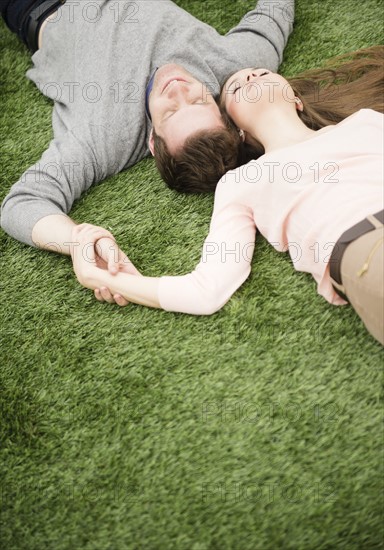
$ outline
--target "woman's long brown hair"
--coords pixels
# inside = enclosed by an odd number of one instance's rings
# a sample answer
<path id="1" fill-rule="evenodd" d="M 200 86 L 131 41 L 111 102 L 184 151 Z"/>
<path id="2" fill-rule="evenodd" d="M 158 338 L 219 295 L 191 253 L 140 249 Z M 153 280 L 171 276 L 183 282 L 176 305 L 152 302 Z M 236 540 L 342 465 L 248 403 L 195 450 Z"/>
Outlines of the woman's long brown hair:
<path id="1" fill-rule="evenodd" d="M 303 72 L 296 77 L 287 79 L 291 85 L 295 93 L 303 101 L 304 109 L 299 115 L 304 123 L 311 128 L 316 130 L 330 124 L 335 124 L 362 108 L 370 108 L 384 113 L 384 46 L 375 46 L 339 56 L 328 61 L 323 68 Z"/>
<path id="2" fill-rule="evenodd" d="M 295 93 L 303 102 L 303 111 L 298 113 L 301 119 L 309 128 L 316 130 L 331 124 L 336 124 L 360 109 L 365 108 L 370 108 L 384 113 L 384 46 L 374 46 L 338 56 L 327 61 L 324 67 L 306 71 L 294 77 L 287 78 Z M 254 140 L 253 147 L 247 146 L 246 159 L 257 158 L 264 153 L 264 147 Z"/>

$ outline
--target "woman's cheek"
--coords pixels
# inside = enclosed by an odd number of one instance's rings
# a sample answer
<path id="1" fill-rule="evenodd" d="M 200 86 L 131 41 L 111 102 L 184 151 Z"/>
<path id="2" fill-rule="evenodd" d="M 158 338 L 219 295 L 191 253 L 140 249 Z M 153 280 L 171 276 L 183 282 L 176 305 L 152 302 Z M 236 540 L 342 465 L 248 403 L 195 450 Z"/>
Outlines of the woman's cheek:
<path id="1" fill-rule="evenodd" d="M 230 117 L 239 128 L 243 128 L 244 124 L 244 120 L 246 120 L 246 115 L 244 107 L 243 102 L 235 99 L 233 99 L 230 106 L 227 111 Z"/>

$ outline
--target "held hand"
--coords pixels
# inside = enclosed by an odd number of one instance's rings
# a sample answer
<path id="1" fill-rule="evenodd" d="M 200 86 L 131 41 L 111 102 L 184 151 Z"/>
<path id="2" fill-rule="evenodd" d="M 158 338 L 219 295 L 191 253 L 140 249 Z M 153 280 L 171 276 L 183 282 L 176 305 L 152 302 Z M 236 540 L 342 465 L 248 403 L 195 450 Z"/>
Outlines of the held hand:
<path id="1" fill-rule="evenodd" d="M 78 280 L 81 285 L 87 288 L 94 289 L 91 283 L 93 275 L 100 269 L 97 264 L 97 255 L 95 249 L 95 243 L 102 237 L 107 237 L 111 234 L 102 228 L 88 224 L 82 224 L 73 227 L 71 236 L 70 251 L 72 259 L 74 271 Z"/>
<path id="2" fill-rule="evenodd" d="M 97 241 L 95 246 L 97 254 L 96 258 L 97 266 L 103 269 L 108 269 L 111 274 L 115 274 L 121 272 L 139 276 L 143 276 L 141 274 L 125 254 L 117 245 L 115 241 L 111 242 L 111 239 L 107 237 L 103 237 Z M 122 307 L 127 305 L 129 302 L 119 294 L 112 294 L 107 287 L 102 287 L 95 289 L 94 294 L 97 300 L 101 302 L 115 303 Z"/>
<path id="3" fill-rule="evenodd" d="M 95 244 L 96 260 L 98 267 L 109 270 L 108 271 L 113 275 L 118 273 L 119 271 L 135 275 L 141 275 L 141 274 L 125 254 L 118 246 L 112 234 L 105 230 L 107 235 L 98 238 Z"/>
<path id="4" fill-rule="evenodd" d="M 96 287 L 91 285 L 90 280 L 96 276 L 100 277 L 103 270 L 113 274 L 123 272 L 140 276 L 142 275 L 117 245 L 111 233 L 103 228 L 89 224 L 81 224 L 73 228 L 72 233 L 72 237 L 71 254 L 73 262 L 73 266 L 78 280 L 84 287 L 93 289 L 96 298 L 100 301 L 106 301 L 110 303 L 116 303 L 121 306 L 126 306 L 129 302 L 119 294 L 112 295 L 106 287 Z"/>

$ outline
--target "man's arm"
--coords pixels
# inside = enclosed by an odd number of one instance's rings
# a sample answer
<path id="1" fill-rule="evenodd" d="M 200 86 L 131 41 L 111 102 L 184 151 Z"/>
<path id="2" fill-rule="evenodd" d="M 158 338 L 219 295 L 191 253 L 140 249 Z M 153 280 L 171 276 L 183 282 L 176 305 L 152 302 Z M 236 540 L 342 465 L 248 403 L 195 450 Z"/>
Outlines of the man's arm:
<path id="1" fill-rule="evenodd" d="M 52 140 L 49 147 L 43 154 L 40 160 L 28 169 L 12 187 L 2 203 L 1 212 L 1 226 L 9 235 L 22 242 L 31 246 L 44 248 L 69 255 L 69 248 L 64 244 L 70 240 L 70 232 L 74 223 L 67 215 L 70 211 L 75 200 L 95 182 L 100 180 L 101 175 L 98 167 L 91 153 L 75 136 L 72 132 L 68 131 L 59 139 Z"/>
<path id="2" fill-rule="evenodd" d="M 283 59 L 283 52 L 293 28 L 294 16 L 294 0 L 259 0 L 255 8 L 246 14 L 235 28 L 228 32 L 225 38 L 229 52 L 236 54 L 238 67 L 264 67 L 276 72 Z"/>
<path id="3" fill-rule="evenodd" d="M 70 247 L 71 235 L 75 222 L 67 215 L 76 199 L 95 182 L 101 180 L 104 174 L 90 153 L 70 131 L 63 138 L 53 140 L 39 162 L 26 171 L 18 182 L 14 184 L 3 202 L 1 210 L 1 227 L 11 236 L 28 245 L 63 254 L 70 255 Z M 95 253 L 106 262 L 107 268 L 114 275 L 118 270 L 137 275 L 141 275 L 119 248 L 110 232 L 97 226 L 97 240 L 95 236 Z"/>

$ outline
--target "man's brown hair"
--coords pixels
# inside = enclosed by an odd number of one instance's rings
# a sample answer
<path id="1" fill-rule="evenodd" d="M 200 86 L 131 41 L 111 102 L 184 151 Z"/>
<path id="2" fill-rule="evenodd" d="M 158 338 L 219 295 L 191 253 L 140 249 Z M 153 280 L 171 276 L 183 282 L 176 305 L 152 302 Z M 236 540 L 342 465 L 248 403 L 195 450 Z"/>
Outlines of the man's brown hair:
<path id="1" fill-rule="evenodd" d="M 243 144 L 238 131 L 227 115 L 223 114 L 222 118 L 224 126 L 211 130 L 204 130 L 197 132 L 188 138 L 180 150 L 171 155 L 164 140 L 153 129 L 155 161 L 157 167 L 163 179 L 171 189 L 186 193 L 198 193 L 214 191 L 219 180 L 226 172 L 235 168 L 247 161 Z"/>

